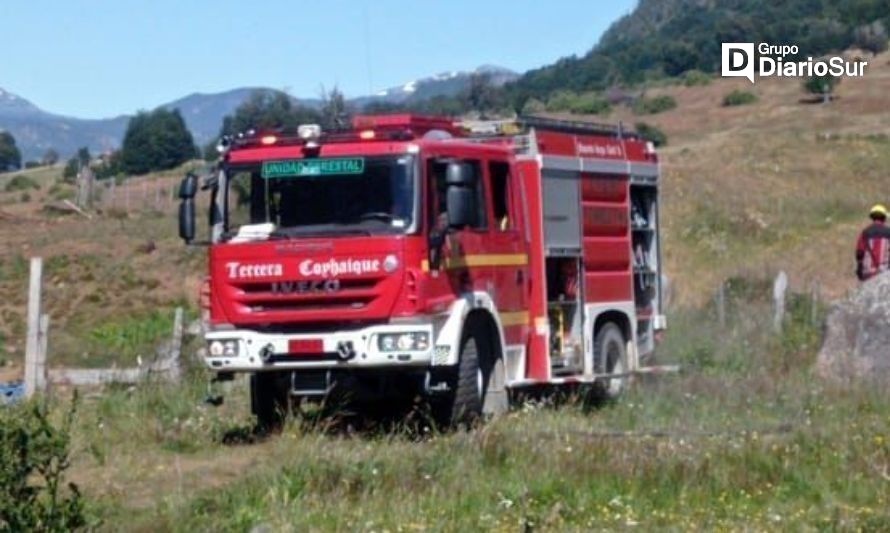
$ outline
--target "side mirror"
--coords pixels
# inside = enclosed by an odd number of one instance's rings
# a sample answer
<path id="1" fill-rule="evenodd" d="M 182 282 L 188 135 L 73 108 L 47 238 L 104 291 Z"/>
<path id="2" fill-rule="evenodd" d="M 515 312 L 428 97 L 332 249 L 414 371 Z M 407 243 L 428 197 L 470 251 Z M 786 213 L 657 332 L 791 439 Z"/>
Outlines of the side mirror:
<path id="1" fill-rule="evenodd" d="M 478 208 L 475 188 L 477 177 L 473 167 L 467 163 L 457 162 L 450 162 L 446 169 L 446 182 L 447 186 L 446 201 L 449 227 L 458 228 L 477 225 Z"/>
<path id="2" fill-rule="evenodd" d="M 456 228 L 460 228 L 477 225 L 478 208 L 476 198 L 477 200 L 475 189 L 466 187 L 452 185 L 448 187 L 446 200 L 448 220 L 449 227 Z"/>
<path id="3" fill-rule="evenodd" d="M 194 198 L 197 192 L 198 184 L 198 177 L 192 173 L 190 171 L 183 179 L 180 185 L 179 194 L 179 198 L 185 200 Z"/>
<path id="4" fill-rule="evenodd" d="M 195 203 L 193 198 L 183 198 L 179 207 L 179 236 L 184 240 L 186 244 L 191 243 L 195 237 Z"/>
<path id="5" fill-rule="evenodd" d="M 476 183 L 476 176 L 473 167 L 467 163 L 455 162 L 450 162 L 446 169 L 446 184 L 449 186 L 474 187 Z"/>

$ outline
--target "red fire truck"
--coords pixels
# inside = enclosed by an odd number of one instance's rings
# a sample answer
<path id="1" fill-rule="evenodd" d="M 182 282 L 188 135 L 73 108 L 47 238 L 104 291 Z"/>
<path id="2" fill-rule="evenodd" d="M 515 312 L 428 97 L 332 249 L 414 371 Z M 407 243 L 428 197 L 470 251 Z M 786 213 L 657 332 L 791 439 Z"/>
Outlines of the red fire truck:
<path id="1" fill-rule="evenodd" d="M 655 368 L 642 366 L 666 324 L 662 309 L 658 190 L 659 164 L 653 145 L 618 127 L 532 117 L 470 131 L 451 119 L 405 115 L 356 116 L 349 131 L 325 132 L 316 125 L 303 125 L 293 134 L 249 132 L 223 142 L 218 169 L 203 187 L 210 190 L 209 282 L 204 296 L 209 315 L 205 364 L 221 378 L 249 372 L 253 412 L 261 425 L 271 425 L 296 402 L 346 390 L 354 400 L 426 396 L 436 418 L 445 425 L 506 410 L 516 391 L 579 387 L 603 397 L 617 397 L 629 376 Z M 180 236 L 188 242 L 194 241 L 197 177 L 188 175 L 181 184 Z"/>

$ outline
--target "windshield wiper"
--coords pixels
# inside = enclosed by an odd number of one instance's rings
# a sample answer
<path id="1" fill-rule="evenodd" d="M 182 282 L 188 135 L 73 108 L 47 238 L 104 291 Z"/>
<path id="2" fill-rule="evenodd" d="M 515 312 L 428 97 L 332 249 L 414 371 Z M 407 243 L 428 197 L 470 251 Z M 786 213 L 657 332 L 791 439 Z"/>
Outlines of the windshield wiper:
<path id="1" fill-rule="evenodd" d="M 393 222 L 397 220 L 402 220 L 401 218 L 390 213 L 379 211 L 381 212 L 368 212 L 363 214 L 358 217 L 360 221 L 373 220 L 379 220 L 385 222 Z"/>

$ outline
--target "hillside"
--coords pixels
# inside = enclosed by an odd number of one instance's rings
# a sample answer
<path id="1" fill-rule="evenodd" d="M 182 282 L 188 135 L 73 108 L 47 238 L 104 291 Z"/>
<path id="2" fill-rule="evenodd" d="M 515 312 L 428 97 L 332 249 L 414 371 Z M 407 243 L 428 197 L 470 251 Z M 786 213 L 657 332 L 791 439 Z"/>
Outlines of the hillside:
<path id="1" fill-rule="evenodd" d="M 720 281 L 738 275 L 769 275 L 779 269 L 787 270 L 795 287 L 804 290 L 817 281 L 827 297 L 836 298 L 855 285 L 851 249 L 868 207 L 877 201 L 889 202 L 890 178 L 890 110 L 885 103 L 890 87 L 890 53 L 874 59 L 867 77 L 841 83 L 836 101 L 828 105 L 801 104 L 800 82 L 789 79 L 760 80 L 753 90 L 760 100 L 749 106 L 723 107 L 720 102 L 730 90 L 751 88 L 746 80 L 715 80 L 701 87 L 669 86 L 650 90 L 650 94 L 670 94 L 678 101 L 677 109 L 643 118 L 618 107 L 607 120 L 631 124 L 642 119 L 665 129 L 670 142 L 662 151 L 664 250 L 667 272 L 673 282 L 678 309 L 695 306 L 710 298 Z M 24 265 L 29 255 L 42 255 L 50 260 L 52 287 L 47 293 L 58 336 L 53 345 L 65 352 L 62 361 L 104 362 L 110 354 L 84 354 L 77 342 L 85 341 L 108 320 L 115 324 L 122 308 L 135 318 L 118 326 L 137 328 L 140 320 L 151 322 L 152 305 L 168 313 L 179 303 L 194 308 L 204 251 L 184 248 L 175 236 L 174 207 L 168 196 L 184 169 L 128 181 L 116 190 L 118 208 L 127 189 L 133 203 L 147 194 L 151 205 L 127 214 L 112 210 L 95 220 L 47 215 L 39 209 L 43 202 L 72 193 L 70 186 L 54 185 L 62 171 L 58 168 L 30 171 L 43 188 L 27 192 L 1 192 L 13 175 L 0 176 L 0 209 L 5 217 L 0 228 L 0 291 L 3 317 L 1 330 L 10 359 L 19 360 L 23 351 Z M 112 288 L 97 299 L 94 294 L 100 279 Z M 160 210 L 152 204 L 155 188 L 162 188 Z M 155 246 L 149 254 L 139 251 L 149 240 Z"/>
<path id="2" fill-rule="evenodd" d="M 719 68 L 721 42 L 761 42 L 799 45 L 800 53 L 794 59 L 819 56 L 828 52 L 846 49 L 853 44 L 855 28 L 880 20 L 890 28 L 890 0 L 792 0 L 781 2 L 766 0 L 641 0 L 633 12 L 615 22 L 604 34 L 597 45 L 583 56 L 563 58 L 551 65 L 529 71 L 508 87 L 518 98 L 543 97 L 557 90 L 602 90 L 615 84 L 639 83 L 645 80 L 676 76 L 690 70 L 714 72 Z"/>

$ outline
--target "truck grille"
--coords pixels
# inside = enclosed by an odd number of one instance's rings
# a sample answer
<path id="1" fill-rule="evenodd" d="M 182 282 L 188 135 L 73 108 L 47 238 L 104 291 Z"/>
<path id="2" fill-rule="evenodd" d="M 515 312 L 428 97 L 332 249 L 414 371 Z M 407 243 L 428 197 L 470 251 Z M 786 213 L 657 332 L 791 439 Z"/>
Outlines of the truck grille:
<path id="1" fill-rule="evenodd" d="M 234 283 L 229 285 L 231 299 L 239 313 L 249 314 L 308 313 L 323 311 L 357 311 L 365 309 L 374 303 L 382 294 L 382 282 L 386 279 L 382 277 L 327 281 L 293 281 L 253 283 Z"/>

